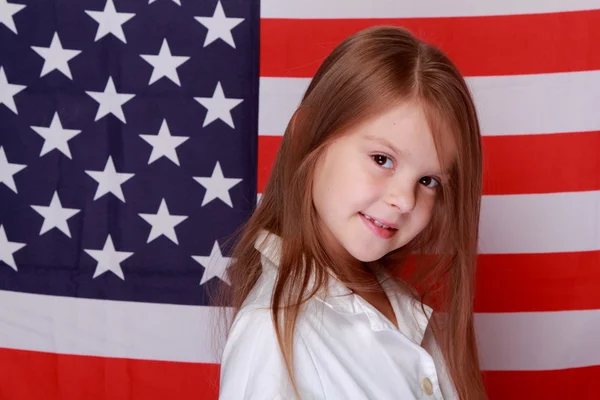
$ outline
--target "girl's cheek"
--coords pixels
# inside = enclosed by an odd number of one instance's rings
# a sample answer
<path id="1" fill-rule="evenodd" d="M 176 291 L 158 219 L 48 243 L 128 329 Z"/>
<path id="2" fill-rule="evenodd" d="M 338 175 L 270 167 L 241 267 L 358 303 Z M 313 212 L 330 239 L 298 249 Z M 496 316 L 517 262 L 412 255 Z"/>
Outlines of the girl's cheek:
<path id="1" fill-rule="evenodd" d="M 417 199 L 418 201 L 417 205 L 422 213 L 429 215 L 432 213 L 435 203 L 435 196 L 428 193 L 424 193 Z"/>
<path id="2" fill-rule="evenodd" d="M 354 181 L 359 185 L 360 185 L 360 189 L 366 193 L 364 194 L 373 195 L 377 195 L 381 191 L 384 186 L 380 179 L 367 175 L 365 175 L 360 178 L 358 178 Z"/>

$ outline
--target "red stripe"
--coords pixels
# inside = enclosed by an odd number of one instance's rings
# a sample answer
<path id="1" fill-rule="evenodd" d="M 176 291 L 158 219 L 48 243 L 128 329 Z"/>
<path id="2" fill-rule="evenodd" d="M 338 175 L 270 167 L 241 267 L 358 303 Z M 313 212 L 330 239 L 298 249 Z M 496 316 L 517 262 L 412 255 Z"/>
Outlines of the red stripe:
<path id="1" fill-rule="evenodd" d="M 597 44 L 600 40 L 600 10 L 522 15 L 439 18 L 386 19 L 261 19 L 261 77 L 312 77 L 323 59 L 346 37 L 364 28 L 380 24 L 401 25 L 413 31 L 417 36 L 442 48 L 454 60 L 465 76 L 502 75 L 578 71 L 600 69 L 600 53 L 597 49 Z"/>
<path id="2" fill-rule="evenodd" d="M 167 399 L 190 400 L 200 400 L 217 399 L 218 393 L 219 365 L 210 364 L 183 363 L 64 355 L 17 350 L 0 349 L 0 399 L 41 400 L 162 400 Z"/>
<path id="3" fill-rule="evenodd" d="M 217 400 L 219 365 L 163 362 L 143 360 L 128 360 L 51 354 L 20 350 L 0 349 L 0 398 L 26 400 L 109 400 L 160 400 L 167 399 L 190 400 Z M 600 366 L 583 368 L 549 371 L 484 371 L 484 379 L 490 400 L 511 399 L 564 398 L 597 399 L 597 379 L 600 374 Z"/>
<path id="4" fill-rule="evenodd" d="M 505 136 L 483 137 L 485 174 L 484 193 L 489 195 L 585 191 L 600 190 L 600 131 L 593 132 L 538 135 Z"/>
<path id="5" fill-rule="evenodd" d="M 540 135 L 483 137 L 484 159 L 484 194 L 489 195 L 504 194 L 549 193 L 600 190 L 600 175 L 596 172 L 600 171 L 600 131 L 593 132 Z M 282 138 L 281 136 L 259 136 L 258 159 L 258 190 L 261 194 L 266 184 Z"/>
<path id="6" fill-rule="evenodd" d="M 257 189 L 258 193 L 263 193 L 265 187 L 270 175 L 282 138 L 282 136 L 258 136 L 258 157 L 257 180 Z"/>
<path id="7" fill-rule="evenodd" d="M 484 372 L 484 379 L 490 400 L 503 400 L 507 399 L 516 400 L 547 399 L 570 399 L 587 400 L 598 399 L 598 379 L 600 375 L 600 366 L 562 370 L 538 371 L 491 372 L 493 371 Z"/>
<path id="8" fill-rule="evenodd" d="M 542 311 L 560 311 L 594 309 L 600 309 L 600 251 L 588 252 L 491 255 L 480 255 L 478 261 L 478 269 L 475 305 L 475 312 L 519 312 Z"/>

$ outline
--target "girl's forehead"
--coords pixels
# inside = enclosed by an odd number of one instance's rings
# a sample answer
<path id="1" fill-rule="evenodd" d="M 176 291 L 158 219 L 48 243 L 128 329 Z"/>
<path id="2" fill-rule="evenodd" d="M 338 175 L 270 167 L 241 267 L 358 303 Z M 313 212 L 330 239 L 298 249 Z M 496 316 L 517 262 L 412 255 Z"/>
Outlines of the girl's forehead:
<path id="1" fill-rule="evenodd" d="M 399 157 L 412 157 L 421 158 L 426 157 L 437 163 L 438 151 L 448 168 L 456 156 L 456 146 L 452 133 L 447 129 L 443 129 L 446 124 L 436 123 L 433 131 L 425 110 L 421 105 L 415 102 L 405 102 L 392 107 L 358 124 L 349 132 L 355 140 L 384 147 Z"/>

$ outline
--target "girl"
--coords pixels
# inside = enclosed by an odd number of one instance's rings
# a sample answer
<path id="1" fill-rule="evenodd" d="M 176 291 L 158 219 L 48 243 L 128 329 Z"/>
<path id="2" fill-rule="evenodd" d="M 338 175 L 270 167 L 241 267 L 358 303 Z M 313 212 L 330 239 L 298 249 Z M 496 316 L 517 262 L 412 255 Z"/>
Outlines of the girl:
<path id="1" fill-rule="evenodd" d="M 229 302 L 235 312 L 222 355 L 220 399 L 477 399 L 486 398 L 479 369 L 472 319 L 473 287 L 482 179 L 480 131 L 473 102 L 466 85 L 453 63 L 444 54 L 398 27 L 371 27 L 348 38 L 327 57 L 314 77 L 287 128 L 268 183 L 259 204 L 238 240 L 228 272 L 233 288 Z M 435 287 L 437 312 L 424 303 Z"/>

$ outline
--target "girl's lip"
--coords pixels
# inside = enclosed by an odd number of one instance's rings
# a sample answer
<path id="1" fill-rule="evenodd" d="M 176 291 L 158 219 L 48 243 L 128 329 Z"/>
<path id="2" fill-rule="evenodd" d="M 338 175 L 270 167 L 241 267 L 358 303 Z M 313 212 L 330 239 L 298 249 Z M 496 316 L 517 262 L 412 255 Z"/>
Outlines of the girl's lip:
<path id="1" fill-rule="evenodd" d="M 382 224 L 393 229 L 398 229 L 398 226 L 395 224 L 391 222 L 381 219 L 363 213 L 359 213 L 362 215 L 370 218 L 377 221 Z"/>
<path id="2" fill-rule="evenodd" d="M 397 231 L 396 229 L 388 229 L 377 226 L 374 222 L 366 218 L 365 214 L 359 213 L 361 219 L 366 226 L 368 228 L 378 237 L 385 239 L 389 239 L 394 236 Z"/>

